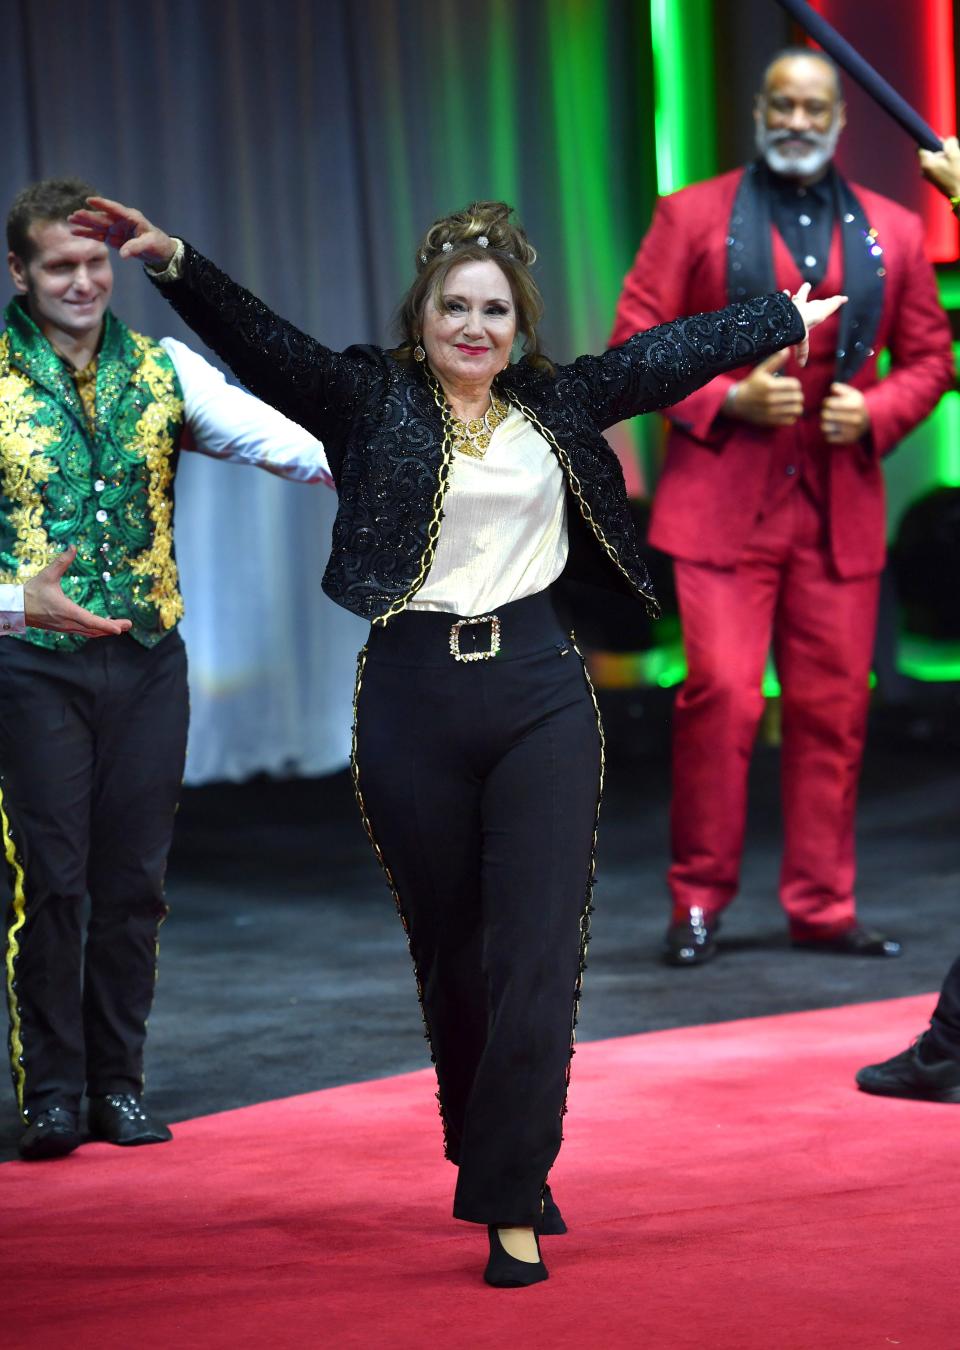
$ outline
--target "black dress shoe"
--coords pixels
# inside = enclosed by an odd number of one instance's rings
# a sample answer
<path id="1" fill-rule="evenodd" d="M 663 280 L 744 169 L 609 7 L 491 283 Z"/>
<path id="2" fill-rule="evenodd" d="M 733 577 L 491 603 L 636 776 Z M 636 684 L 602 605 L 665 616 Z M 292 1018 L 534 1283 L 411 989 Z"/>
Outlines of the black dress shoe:
<path id="1" fill-rule="evenodd" d="M 669 927 L 664 939 L 663 958 L 666 963 L 675 966 L 690 966 L 703 964 L 712 959 L 717 953 L 715 937 L 720 920 L 708 920 L 700 907 L 690 909 L 688 918 L 675 921 Z"/>
<path id="2" fill-rule="evenodd" d="M 525 1287 L 546 1280 L 549 1276 L 540 1254 L 539 1241 L 534 1233 L 539 1259 L 535 1262 L 524 1261 L 511 1256 L 501 1244 L 497 1227 L 489 1224 L 488 1231 L 490 1254 L 483 1278 L 489 1285 L 500 1288 L 510 1288 Z"/>
<path id="3" fill-rule="evenodd" d="M 81 1142 L 77 1113 L 67 1108 L 54 1106 L 39 1112 L 20 1138 L 18 1148 L 21 1159 L 32 1161 L 42 1160 L 65 1156 L 75 1150 Z"/>
<path id="4" fill-rule="evenodd" d="M 921 1036 L 908 1049 L 886 1061 L 862 1068 L 856 1075 L 856 1081 L 860 1089 L 871 1094 L 929 1101 L 960 1104 L 960 1059 L 929 1060 L 930 1050 L 924 1050 L 925 1036 Z"/>
<path id="5" fill-rule="evenodd" d="M 552 1196 L 549 1185 L 545 1185 L 543 1192 L 543 1202 L 541 1220 L 538 1230 L 541 1235 L 561 1235 L 566 1234 L 568 1230 L 560 1210 Z"/>
<path id="6" fill-rule="evenodd" d="M 873 956 L 887 958 L 899 957 L 903 949 L 899 941 L 879 932 L 867 929 L 857 924 L 844 932 L 826 938 L 792 938 L 792 945 L 801 950 L 857 956 Z"/>
<path id="7" fill-rule="evenodd" d="M 90 1098 L 88 1112 L 88 1129 L 93 1138 L 121 1145 L 143 1145 L 164 1142 L 172 1140 L 172 1133 L 167 1126 L 150 1116 L 143 1107 L 139 1097 L 132 1093 L 114 1093 Z"/>

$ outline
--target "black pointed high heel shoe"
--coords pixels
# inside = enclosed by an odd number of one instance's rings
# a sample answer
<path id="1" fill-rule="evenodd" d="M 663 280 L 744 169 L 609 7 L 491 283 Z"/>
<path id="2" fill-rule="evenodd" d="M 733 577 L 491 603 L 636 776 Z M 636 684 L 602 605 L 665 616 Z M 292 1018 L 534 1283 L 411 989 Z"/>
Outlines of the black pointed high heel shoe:
<path id="1" fill-rule="evenodd" d="M 568 1229 L 560 1210 L 552 1196 L 549 1185 L 545 1185 L 543 1192 L 543 1205 L 541 1219 L 538 1229 L 540 1234 L 549 1236 L 566 1234 Z"/>
<path id="2" fill-rule="evenodd" d="M 484 1280 L 493 1287 L 504 1288 L 526 1287 L 545 1280 L 550 1276 L 541 1256 L 537 1262 L 522 1261 L 510 1255 L 501 1244 L 496 1225 L 488 1225 L 488 1232 L 490 1255 L 484 1274 Z M 538 1255 L 540 1257 L 539 1240 L 534 1232 Z"/>

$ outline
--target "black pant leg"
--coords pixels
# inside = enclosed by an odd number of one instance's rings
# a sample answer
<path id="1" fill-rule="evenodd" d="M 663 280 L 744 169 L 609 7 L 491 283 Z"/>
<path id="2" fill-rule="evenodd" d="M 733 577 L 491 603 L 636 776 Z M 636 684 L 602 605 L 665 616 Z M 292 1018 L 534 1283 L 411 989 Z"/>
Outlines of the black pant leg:
<path id="1" fill-rule="evenodd" d="M 87 1089 L 90 1095 L 142 1089 L 145 1032 L 156 983 L 159 927 L 167 913 L 164 880 L 184 770 L 188 716 L 186 648 L 176 630 L 151 650 L 125 639 L 111 649 L 107 677 L 97 710 L 96 753 L 88 882 L 91 906 L 84 961 L 83 1017 L 87 1060 Z"/>
<path id="2" fill-rule="evenodd" d="M 481 972 L 480 841 L 480 777 L 470 747 L 472 729 L 458 690 L 470 681 L 470 673 L 458 667 L 459 682 L 436 670 L 394 665 L 361 655 L 359 663 L 354 758 L 355 783 L 372 841 L 383 865 L 409 941 L 426 1034 L 436 1071 L 446 1155 L 456 1164 L 459 1160 L 466 1105 L 486 1036 L 487 1000 Z"/>
<path id="3" fill-rule="evenodd" d="M 363 668 L 358 696 L 355 767 L 362 804 L 408 931 L 437 1072 L 450 1156 L 461 1164 L 455 1214 L 472 1221 L 529 1224 L 539 1215 L 541 1188 L 559 1147 L 590 878 L 600 774 L 600 745 L 596 712 L 578 656 L 555 647 L 537 657 L 487 665 L 413 669 L 370 659 Z"/>
<path id="4" fill-rule="evenodd" d="M 86 1079 L 81 1007 L 82 923 L 85 896 L 94 757 L 93 711 L 97 678 L 97 653 L 88 647 L 75 652 L 44 649 L 18 639 L 0 641 L 0 789 L 2 796 L 4 845 L 10 888 L 6 931 L 10 1061 L 18 1107 L 25 1122 L 51 1104 L 77 1109 Z"/>
<path id="5" fill-rule="evenodd" d="M 454 1207 L 456 1217 L 482 1223 L 529 1225 L 539 1217 L 542 1187 L 560 1149 L 574 1026 L 590 913 L 594 847 L 601 780 L 601 744 L 597 713 L 579 656 L 569 647 L 563 656 L 557 649 L 498 669 L 494 696 L 510 723 L 510 746 L 486 776 L 482 807 L 483 976 L 488 993 L 488 1031 L 469 1100 Z"/>
<path id="6" fill-rule="evenodd" d="M 951 967 L 944 981 L 940 997 L 932 1018 L 929 1034 L 931 1045 L 946 1058 L 960 1059 L 960 956 Z"/>

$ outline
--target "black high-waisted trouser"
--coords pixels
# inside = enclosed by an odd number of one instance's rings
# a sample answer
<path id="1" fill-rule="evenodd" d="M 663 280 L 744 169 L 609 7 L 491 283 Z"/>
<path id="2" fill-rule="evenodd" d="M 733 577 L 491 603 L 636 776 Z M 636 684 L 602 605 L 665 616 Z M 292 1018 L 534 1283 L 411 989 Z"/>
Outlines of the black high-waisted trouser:
<path id="1" fill-rule="evenodd" d="M 601 786 L 602 744 L 597 711 L 582 661 L 544 593 L 499 607 L 501 651 L 493 659 L 459 663 L 450 652 L 450 634 L 456 615 L 407 611 L 372 631 L 358 664 L 354 768 L 361 808 L 407 930 L 424 1018 L 436 1067 L 447 1155 L 459 1168 L 453 1215 L 471 1222 L 526 1226 L 538 1221 L 543 1184 L 558 1152 L 589 916 L 597 813 Z M 489 649 L 492 625 L 485 622 L 460 629 L 461 651 Z"/>

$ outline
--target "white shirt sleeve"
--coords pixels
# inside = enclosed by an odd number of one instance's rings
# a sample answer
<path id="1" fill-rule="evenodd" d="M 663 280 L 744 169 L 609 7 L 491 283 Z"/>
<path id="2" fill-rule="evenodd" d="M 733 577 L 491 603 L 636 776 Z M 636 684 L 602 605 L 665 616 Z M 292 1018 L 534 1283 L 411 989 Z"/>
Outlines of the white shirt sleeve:
<path id="1" fill-rule="evenodd" d="M 0 584 L 0 635 L 23 632 L 26 628 L 24 610 L 24 595 L 22 586 L 10 584 Z"/>
<path id="2" fill-rule="evenodd" d="M 183 448 L 195 450 L 209 456 L 261 467 L 293 481 L 334 486 L 323 445 L 304 429 L 242 388 L 228 383 L 223 374 L 200 355 L 176 339 L 165 337 L 160 342 L 174 363 L 183 392 L 185 421 L 188 434 L 184 439 Z"/>

